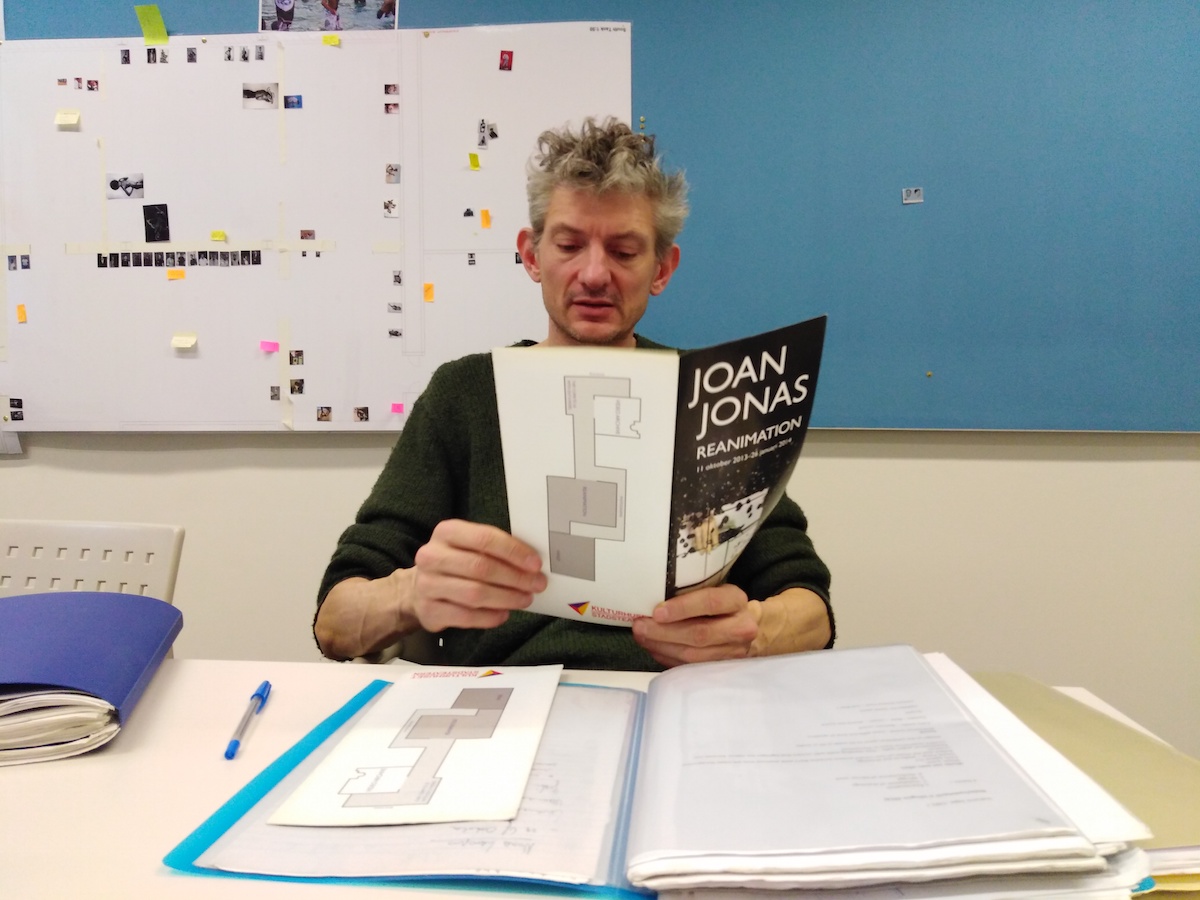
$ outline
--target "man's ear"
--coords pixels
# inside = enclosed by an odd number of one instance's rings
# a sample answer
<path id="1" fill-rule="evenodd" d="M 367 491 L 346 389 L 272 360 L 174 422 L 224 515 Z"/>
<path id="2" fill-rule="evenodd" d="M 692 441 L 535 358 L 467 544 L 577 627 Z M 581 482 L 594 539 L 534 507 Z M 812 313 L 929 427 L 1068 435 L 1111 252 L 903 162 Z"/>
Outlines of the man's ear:
<path id="1" fill-rule="evenodd" d="M 674 243 L 658 263 L 658 267 L 650 287 L 650 295 L 658 296 L 666 287 L 669 281 L 679 264 L 681 254 L 680 247 Z"/>
<path id="2" fill-rule="evenodd" d="M 527 227 L 520 230 L 517 240 L 517 248 L 523 265 L 532 280 L 539 284 L 541 280 L 541 273 L 532 228 Z"/>

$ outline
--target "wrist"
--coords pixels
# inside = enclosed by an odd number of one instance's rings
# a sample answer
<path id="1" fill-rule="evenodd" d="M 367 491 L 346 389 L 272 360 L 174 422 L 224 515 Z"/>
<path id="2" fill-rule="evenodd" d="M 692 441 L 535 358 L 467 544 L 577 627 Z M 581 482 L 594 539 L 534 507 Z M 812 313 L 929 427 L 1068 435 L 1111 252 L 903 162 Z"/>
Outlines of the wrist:
<path id="1" fill-rule="evenodd" d="M 758 633 L 751 645 L 750 656 L 762 656 L 821 649 L 828 643 L 831 628 L 828 612 L 823 599 L 813 591 L 802 588 L 792 588 L 758 602 Z"/>

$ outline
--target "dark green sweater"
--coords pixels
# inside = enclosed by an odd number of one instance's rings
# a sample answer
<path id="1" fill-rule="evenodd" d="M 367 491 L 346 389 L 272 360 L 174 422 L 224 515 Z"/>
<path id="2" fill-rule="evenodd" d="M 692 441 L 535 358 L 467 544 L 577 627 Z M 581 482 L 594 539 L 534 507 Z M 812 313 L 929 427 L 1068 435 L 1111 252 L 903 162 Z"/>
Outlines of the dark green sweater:
<path id="1" fill-rule="evenodd" d="M 509 532 L 510 526 L 491 353 L 474 354 L 440 366 L 412 409 L 389 459 L 353 524 L 343 533 L 320 586 L 318 607 L 334 584 L 351 577 L 380 578 L 414 564 L 414 556 L 441 520 L 456 518 L 490 524 Z M 515 611 L 504 625 L 493 629 L 451 629 L 440 633 L 445 664 L 472 666 L 561 663 L 570 668 L 653 670 L 662 669 L 633 639 L 629 629 Z M 741 587 L 750 599 L 764 599 L 792 586 L 812 589 L 828 602 L 829 574 L 806 534 L 807 522 L 800 508 L 785 495 L 765 521 L 732 568 L 727 580 Z M 639 336 L 638 347 L 662 347 Z"/>

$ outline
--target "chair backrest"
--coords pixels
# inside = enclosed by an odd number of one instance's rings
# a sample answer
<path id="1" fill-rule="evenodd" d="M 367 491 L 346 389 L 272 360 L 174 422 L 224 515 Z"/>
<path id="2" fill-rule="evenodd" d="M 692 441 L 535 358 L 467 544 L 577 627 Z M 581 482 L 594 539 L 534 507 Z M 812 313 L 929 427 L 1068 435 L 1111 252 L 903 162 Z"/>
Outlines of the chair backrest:
<path id="1" fill-rule="evenodd" d="M 182 527 L 158 524 L 0 519 L 0 596 L 61 591 L 114 592 L 147 595 L 171 604 L 185 532 Z"/>

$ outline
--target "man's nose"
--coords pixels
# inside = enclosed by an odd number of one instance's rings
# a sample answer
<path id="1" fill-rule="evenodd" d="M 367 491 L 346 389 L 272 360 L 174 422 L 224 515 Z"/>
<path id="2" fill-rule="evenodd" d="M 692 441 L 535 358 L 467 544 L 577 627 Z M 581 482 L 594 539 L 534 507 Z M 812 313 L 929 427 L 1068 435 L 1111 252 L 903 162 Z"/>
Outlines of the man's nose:
<path id="1" fill-rule="evenodd" d="M 589 288 L 594 289 L 606 287 L 611 279 L 611 275 L 608 264 L 608 256 L 603 246 L 589 245 L 586 250 L 583 266 L 580 275 L 581 282 Z"/>

